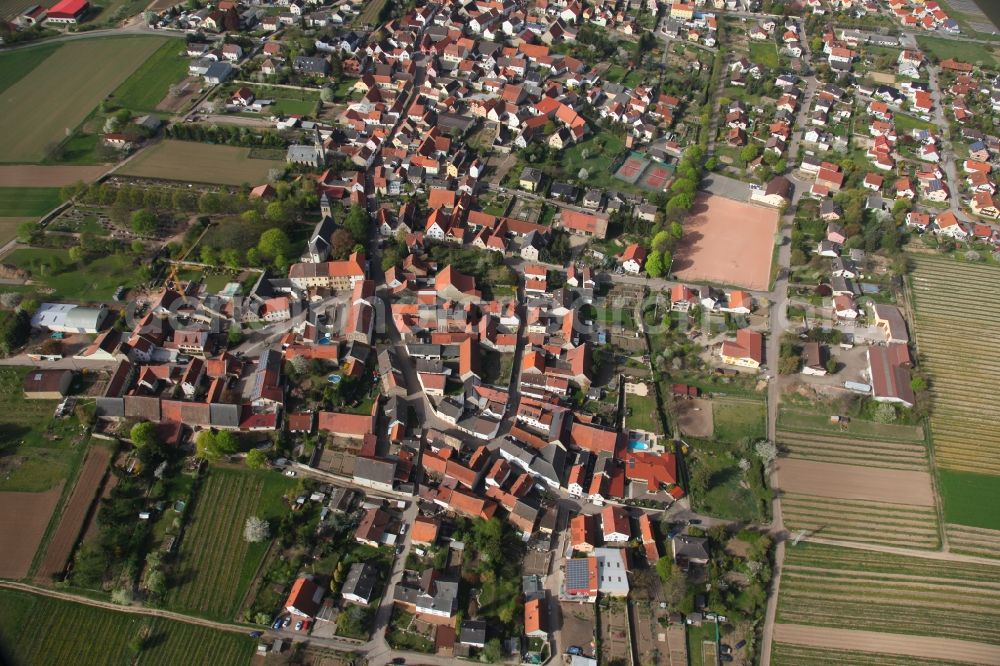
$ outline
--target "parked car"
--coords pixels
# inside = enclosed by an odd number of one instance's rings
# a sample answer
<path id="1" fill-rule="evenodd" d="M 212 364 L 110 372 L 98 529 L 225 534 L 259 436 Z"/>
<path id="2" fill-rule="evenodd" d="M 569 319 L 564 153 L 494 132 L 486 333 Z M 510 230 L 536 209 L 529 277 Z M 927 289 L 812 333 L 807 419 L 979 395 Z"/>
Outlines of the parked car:
<path id="1" fill-rule="evenodd" d="M 287 477 L 294 477 L 297 475 L 296 471 L 292 470 L 286 470 L 283 474 Z"/>
<path id="2" fill-rule="evenodd" d="M 567 654 L 574 656 L 581 656 L 583 653 L 581 647 L 577 646 L 570 646 L 567 650 Z"/>
<path id="3" fill-rule="evenodd" d="M 253 638 L 259 638 L 264 634 L 260 631 L 252 631 L 248 633 L 249 636 Z"/>
<path id="4" fill-rule="evenodd" d="M 301 631 L 301 630 L 303 626 L 303 622 L 301 620 L 296 623 L 295 627 L 295 631 Z"/>
<path id="5" fill-rule="evenodd" d="M 282 628 L 286 628 L 290 625 L 291 621 L 290 617 L 286 618 L 285 618 L 282 624 Z"/>

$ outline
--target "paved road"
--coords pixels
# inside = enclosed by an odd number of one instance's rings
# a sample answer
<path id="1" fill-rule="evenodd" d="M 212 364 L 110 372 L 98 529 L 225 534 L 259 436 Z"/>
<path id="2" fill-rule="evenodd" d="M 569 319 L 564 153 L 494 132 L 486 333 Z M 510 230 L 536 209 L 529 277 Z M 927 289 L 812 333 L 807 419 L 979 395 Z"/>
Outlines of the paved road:
<path id="1" fill-rule="evenodd" d="M 768 385 L 767 407 L 768 427 L 768 439 L 775 443 L 780 392 L 778 365 L 781 338 L 785 330 L 785 311 L 788 301 L 788 269 L 790 265 L 791 244 L 790 239 L 795 210 L 801 197 L 808 186 L 807 182 L 792 176 L 795 187 L 792 204 L 781 219 L 781 244 L 778 255 L 778 273 L 771 295 L 771 305 L 769 310 L 770 330 L 767 342 L 767 364 L 770 370 L 771 379 Z M 770 666 L 773 635 L 785 548 L 784 538 L 785 532 L 779 494 L 775 493 L 772 508 L 771 532 L 777 539 L 771 587 L 765 612 L 765 620 L 762 633 L 761 666 Z M 812 75 L 807 81 L 806 89 L 796 120 L 797 131 L 793 132 L 787 155 L 797 156 L 799 141 L 808 119 L 813 97 L 819 84 Z M 772 465 L 769 482 L 772 489 L 778 487 L 777 469 Z M 811 54 L 806 40 L 803 41 L 806 62 L 810 62 Z"/>
<path id="2" fill-rule="evenodd" d="M 963 216 L 959 197 L 961 181 L 957 172 L 954 152 L 951 140 L 942 134 L 941 153 L 942 159 L 939 165 L 945 177 L 950 196 L 948 201 L 951 212 L 958 216 Z M 937 67 L 928 66 L 930 90 L 932 99 L 935 124 L 939 131 L 945 130 L 949 125 L 944 112 L 945 108 L 943 94 L 938 75 Z"/>

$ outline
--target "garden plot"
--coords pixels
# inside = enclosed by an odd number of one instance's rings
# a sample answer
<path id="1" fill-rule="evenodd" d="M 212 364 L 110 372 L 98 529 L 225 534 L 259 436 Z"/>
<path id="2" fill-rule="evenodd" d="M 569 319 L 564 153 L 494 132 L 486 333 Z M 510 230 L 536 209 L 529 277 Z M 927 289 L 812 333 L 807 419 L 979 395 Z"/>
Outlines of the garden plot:
<path id="1" fill-rule="evenodd" d="M 782 624 L 809 625 L 855 630 L 936 637 L 996 646 L 1000 645 L 1000 567 L 913 557 L 822 545 L 806 542 L 788 548 L 782 575 L 777 621 Z M 778 632 L 776 640 L 783 640 Z"/>
<path id="2" fill-rule="evenodd" d="M 935 463 L 943 468 L 988 474 L 1000 474 L 1000 413 L 995 408 L 995 396 L 1000 393 L 1000 360 L 983 350 L 984 341 L 993 340 L 1000 329 L 1000 311 L 985 304 L 982 295 L 1000 293 L 1000 270 L 992 266 L 964 263 L 944 257 L 916 255 L 911 283 L 915 314 L 915 332 L 918 351 L 930 375 L 933 410 L 930 422 L 935 449 Z"/>
<path id="3" fill-rule="evenodd" d="M 623 599 L 606 599 L 601 601 L 600 616 L 601 646 L 600 650 L 602 663 L 631 663 L 630 642 L 626 607 Z"/>
<path id="4" fill-rule="evenodd" d="M 797 494 L 785 494 L 781 501 L 784 524 L 791 531 L 806 530 L 818 537 L 847 541 L 874 542 L 912 548 L 936 549 L 940 544 L 937 516 L 935 508 L 897 504 L 824 498 Z"/>

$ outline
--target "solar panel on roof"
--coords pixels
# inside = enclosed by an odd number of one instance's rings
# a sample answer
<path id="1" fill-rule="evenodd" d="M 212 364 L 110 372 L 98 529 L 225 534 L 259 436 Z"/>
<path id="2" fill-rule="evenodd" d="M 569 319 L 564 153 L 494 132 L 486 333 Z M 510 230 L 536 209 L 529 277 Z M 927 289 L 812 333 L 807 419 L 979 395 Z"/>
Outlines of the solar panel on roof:
<path id="1" fill-rule="evenodd" d="M 589 587 L 588 559 L 571 559 L 567 564 L 566 569 L 566 584 L 568 588 L 575 589 L 585 589 Z"/>

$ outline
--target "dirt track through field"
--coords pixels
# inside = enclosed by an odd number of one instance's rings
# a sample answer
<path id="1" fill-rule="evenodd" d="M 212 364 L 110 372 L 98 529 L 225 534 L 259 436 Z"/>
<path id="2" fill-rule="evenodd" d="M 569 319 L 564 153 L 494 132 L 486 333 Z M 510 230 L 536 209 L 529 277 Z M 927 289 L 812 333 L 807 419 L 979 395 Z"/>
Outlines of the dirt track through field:
<path id="1" fill-rule="evenodd" d="M 774 640 L 780 642 L 822 648 L 882 653 L 947 660 L 975 664 L 1000 664 L 1000 646 L 954 639 L 885 633 L 778 623 L 774 629 Z"/>
<path id="2" fill-rule="evenodd" d="M 857 499 L 920 506 L 934 506 L 935 500 L 930 477 L 927 472 L 883 469 L 788 458 L 781 458 L 776 462 L 780 488 L 783 492 L 842 499 Z"/>
<path id="3" fill-rule="evenodd" d="M 80 535 L 89 509 L 99 488 L 110 459 L 108 450 L 100 446 L 92 446 L 82 467 L 76 484 L 61 517 L 57 528 L 52 537 L 36 575 L 36 580 L 45 581 L 62 573 L 76 541 Z"/>
<path id="4" fill-rule="evenodd" d="M 78 181 L 91 182 L 107 171 L 109 167 L 105 165 L 83 166 L 4 165 L 0 167 L 0 187 L 60 187 L 73 184 Z"/>
<path id="5" fill-rule="evenodd" d="M 28 572 L 37 549 L 62 492 L 62 482 L 56 487 L 42 493 L 32 492 L 0 492 L 0 578 L 23 578 Z"/>

